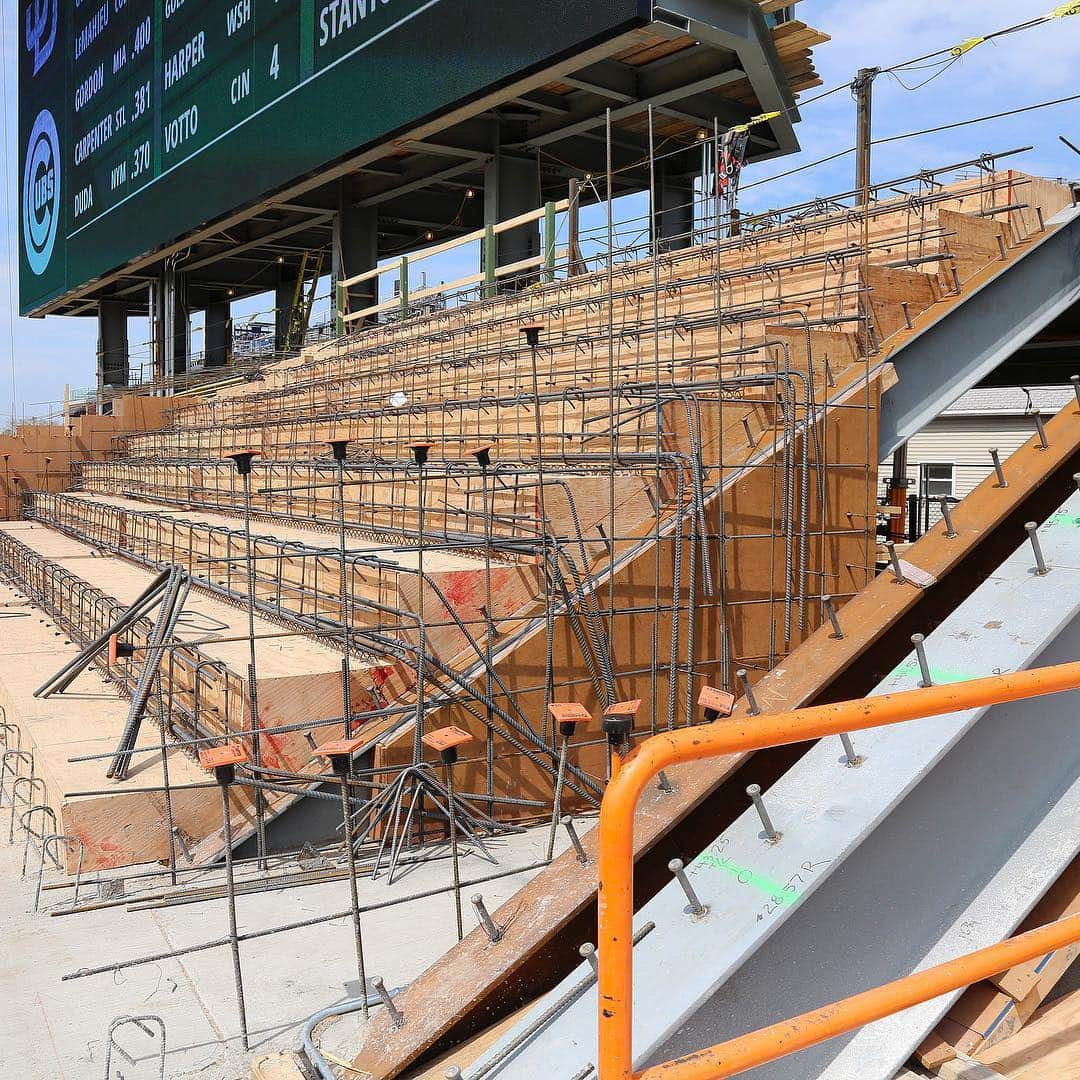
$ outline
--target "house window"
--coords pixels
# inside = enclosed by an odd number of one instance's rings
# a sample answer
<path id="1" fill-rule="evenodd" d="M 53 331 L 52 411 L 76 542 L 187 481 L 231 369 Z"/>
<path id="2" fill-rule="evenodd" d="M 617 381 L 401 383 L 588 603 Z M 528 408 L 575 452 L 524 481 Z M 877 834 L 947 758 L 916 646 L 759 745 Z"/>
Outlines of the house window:
<path id="1" fill-rule="evenodd" d="M 953 497 L 954 492 L 954 480 L 955 468 L 954 464 L 934 463 L 924 463 L 921 467 L 921 494 L 927 498 L 939 498 L 943 496 Z"/>

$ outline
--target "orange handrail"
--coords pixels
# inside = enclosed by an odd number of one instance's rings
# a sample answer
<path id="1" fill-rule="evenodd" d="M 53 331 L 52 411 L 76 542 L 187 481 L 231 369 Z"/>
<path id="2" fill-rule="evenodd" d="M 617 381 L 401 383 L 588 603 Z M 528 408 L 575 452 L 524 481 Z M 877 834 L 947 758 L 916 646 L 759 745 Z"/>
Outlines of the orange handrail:
<path id="1" fill-rule="evenodd" d="M 658 771 L 680 762 L 781 745 L 1080 688 L 1080 663 L 1072 663 L 762 716 L 731 720 L 664 733 L 647 739 L 620 761 L 603 796 L 598 826 L 599 851 L 598 932 L 598 1059 L 600 1080 L 630 1080 L 635 1077 L 632 1065 L 633 818 L 641 793 Z M 720 1072 L 686 1074 L 718 1076 Z M 669 1071 L 665 1077 L 680 1075 Z"/>
<path id="2" fill-rule="evenodd" d="M 727 1077 L 809 1047 L 856 1028 L 989 977 L 1080 940 L 1080 913 L 832 1004 L 649 1069 L 639 1074 L 640 1080 L 710 1080 Z"/>

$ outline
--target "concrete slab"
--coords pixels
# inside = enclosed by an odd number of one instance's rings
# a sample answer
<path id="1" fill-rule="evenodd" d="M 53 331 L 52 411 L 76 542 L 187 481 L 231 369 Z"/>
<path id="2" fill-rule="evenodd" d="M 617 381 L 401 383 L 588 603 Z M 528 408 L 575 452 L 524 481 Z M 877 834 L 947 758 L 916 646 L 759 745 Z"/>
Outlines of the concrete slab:
<path id="1" fill-rule="evenodd" d="M 32 913 L 34 880 L 19 880 L 23 844 L 7 845 L 5 832 L 0 843 L 0 987 L 5 1013 L 0 1029 L 0 1075 L 28 1080 L 86 1080 L 103 1074 L 106 1032 L 113 1018 L 127 1014 L 157 1014 L 167 1024 L 167 1080 L 237 1080 L 248 1077 L 251 1060 L 276 1049 L 299 1047 L 301 1029 L 309 1014 L 357 993 L 357 973 L 349 919 L 326 923 L 240 945 L 252 1053 L 241 1049 L 230 952 L 226 947 L 74 981 L 60 981 L 64 974 L 213 940 L 227 933 L 227 909 L 221 900 L 155 910 L 133 911 L 120 907 L 60 917 Z M 363 923 L 368 976 L 382 975 L 390 988 L 404 985 L 432 963 L 457 939 L 452 894 L 446 893 L 365 914 Z M 240 933 L 348 909 L 348 882 L 340 881 L 237 898 Z M 500 864 L 494 867 L 471 854 L 461 860 L 464 880 L 535 863 L 543 857 L 547 834 L 540 828 L 490 842 Z M 360 879 L 360 905 L 380 903 L 448 885 L 451 865 L 444 859 L 414 869 L 392 885 Z M 129 1027 L 118 1039 L 138 1062 L 123 1073 L 128 1080 L 157 1077 L 151 1041 Z M 507 899 L 536 872 L 530 871 L 477 886 L 493 909 Z M 328 1028 L 327 1046 L 342 1049 L 355 1039 L 347 1020 Z M 53 904 L 70 893 L 47 890 L 44 902 Z M 466 931 L 475 924 L 465 893 Z M 92 885 L 81 899 L 89 900 L 95 890 Z M 139 882 L 129 877 L 129 895 Z"/>

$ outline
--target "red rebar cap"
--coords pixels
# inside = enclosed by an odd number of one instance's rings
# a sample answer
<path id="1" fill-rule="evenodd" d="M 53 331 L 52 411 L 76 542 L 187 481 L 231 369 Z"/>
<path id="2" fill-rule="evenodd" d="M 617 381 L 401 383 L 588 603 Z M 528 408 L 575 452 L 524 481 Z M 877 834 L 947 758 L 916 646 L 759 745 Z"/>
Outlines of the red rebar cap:
<path id="1" fill-rule="evenodd" d="M 699 695 L 697 704 L 707 710 L 725 716 L 731 716 L 735 703 L 735 698 L 731 693 L 709 686 L 704 686 Z"/>
<path id="2" fill-rule="evenodd" d="M 642 703 L 641 699 L 633 699 L 614 703 L 606 708 L 603 713 L 603 717 L 635 717 Z"/>
<path id="3" fill-rule="evenodd" d="M 318 745 L 313 753 L 317 755 L 329 758 L 341 756 L 351 756 L 359 750 L 365 744 L 366 740 L 362 738 L 341 738 Z"/>

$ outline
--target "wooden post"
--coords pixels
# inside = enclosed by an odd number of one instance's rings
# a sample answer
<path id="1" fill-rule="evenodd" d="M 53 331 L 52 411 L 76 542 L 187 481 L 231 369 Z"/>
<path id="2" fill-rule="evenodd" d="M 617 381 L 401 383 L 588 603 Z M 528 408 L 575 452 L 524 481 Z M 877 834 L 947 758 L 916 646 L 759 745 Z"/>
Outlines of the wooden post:
<path id="1" fill-rule="evenodd" d="M 575 178 L 571 178 L 569 182 L 568 233 L 568 276 L 573 276 L 581 272 L 580 229 L 580 182 Z"/>
<path id="2" fill-rule="evenodd" d="M 554 201 L 545 202 L 544 248 L 544 269 L 543 280 L 547 282 L 553 282 L 555 278 L 556 244 L 556 205 Z"/>
<path id="3" fill-rule="evenodd" d="M 879 70 L 875 68 L 860 68 L 854 82 L 857 107 L 856 153 L 856 188 L 859 192 L 860 204 L 868 204 L 870 199 L 870 179 L 872 132 L 872 89 L 873 81 Z"/>

